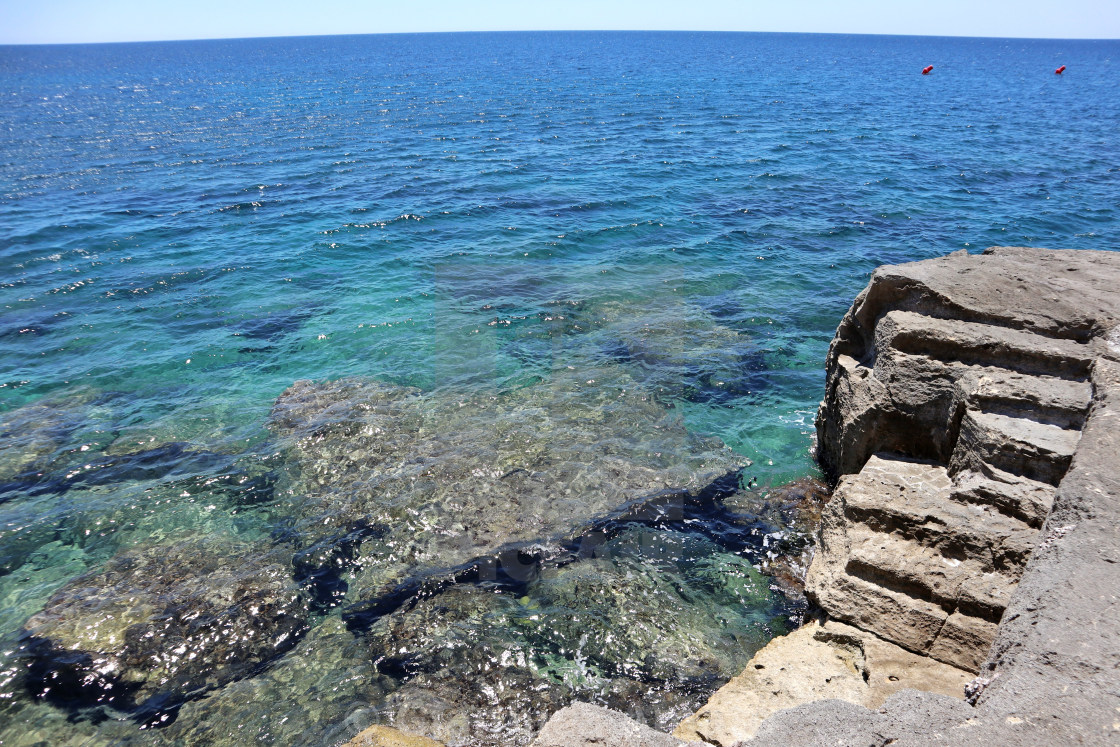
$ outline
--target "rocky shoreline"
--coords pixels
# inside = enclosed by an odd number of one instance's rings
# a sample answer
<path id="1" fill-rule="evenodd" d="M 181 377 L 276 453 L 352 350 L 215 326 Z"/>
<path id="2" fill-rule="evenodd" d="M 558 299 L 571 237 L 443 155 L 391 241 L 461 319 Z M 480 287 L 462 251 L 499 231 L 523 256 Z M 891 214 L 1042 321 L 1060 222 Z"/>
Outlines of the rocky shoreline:
<path id="1" fill-rule="evenodd" d="M 998 249 L 879 269 L 837 330 L 827 361 L 827 387 L 817 421 L 820 463 L 835 490 L 812 478 L 760 493 L 745 478 L 744 461 L 719 440 L 696 436 L 621 364 L 558 370 L 545 382 L 470 397 L 454 389 L 426 391 L 364 378 L 294 383 L 275 401 L 264 460 L 146 439 L 139 450 L 67 451 L 62 443 L 85 422 L 92 395 L 30 406 L 6 422 L 41 424 L 7 468 L 5 489 L 96 507 L 99 486 L 128 482 L 134 499 L 57 523 L 37 522 L 0 560 L 9 577 L 48 563 L 48 544 L 71 557 L 41 601 L 28 601 L 4 670 L 20 693 L 0 709 L 9 724 L 32 723 L 18 743 L 54 743 L 77 730 L 105 742 L 240 744 L 237 734 L 213 735 L 214 724 L 243 724 L 266 704 L 286 715 L 270 728 L 277 744 L 338 743 L 372 724 L 354 745 L 581 745 L 885 744 L 899 742 L 1096 743 L 1120 734 L 1117 627 L 1120 491 L 1115 467 L 1120 438 L 1120 253 Z M 169 511 L 183 511 L 183 523 L 161 523 Z M 205 473 L 177 473 L 184 459 Z"/>
<path id="2" fill-rule="evenodd" d="M 1118 253 L 997 247 L 975 256 L 961 251 L 943 258 L 880 268 L 842 321 L 828 355 L 826 394 L 817 419 L 819 462 L 837 487 L 822 517 L 819 548 L 808 574 L 807 594 L 819 609 L 819 618 L 759 651 L 745 669 L 667 737 L 598 707 L 581 704 L 556 713 L 533 744 L 564 745 L 758 744 L 1098 744 L 1120 738 L 1120 480 L 1116 468 L 1120 434 L 1120 261 Z"/>

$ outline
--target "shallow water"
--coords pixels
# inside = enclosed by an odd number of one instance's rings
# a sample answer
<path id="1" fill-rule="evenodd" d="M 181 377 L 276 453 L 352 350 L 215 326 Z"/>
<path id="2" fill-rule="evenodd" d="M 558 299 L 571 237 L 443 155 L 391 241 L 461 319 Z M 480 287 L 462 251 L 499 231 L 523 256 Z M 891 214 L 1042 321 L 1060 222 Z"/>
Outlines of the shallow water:
<path id="1" fill-rule="evenodd" d="M 1120 104 L 1112 85 L 1119 43 L 752 34 L 544 33 L 343 37 L 58 47 L 0 47 L 0 252 L 0 637 L 0 738 L 6 744 L 123 742 L 329 744 L 372 722 L 393 722 L 458 743 L 517 743 L 571 697 L 612 704 L 663 728 L 690 710 L 798 612 L 758 571 L 775 546 L 798 551 L 800 540 L 754 490 L 811 473 L 811 422 L 822 383 L 821 361 L 838 320 L 875 266 L 997 244 L 1113 249 L 1120 202 Z M 121 697 L 80 685 L 50 690 L 44 672 L 66 679 L 57 654 L 27 644 L 27 626 L 64 641 L 86 630 L 153 633 L 128 656 L 165 656 L 180 635 L 204 658 L 234 646 L 240 665 L 219 671 L 170 661 L 117 684 Z M 254 626 L 245 598 L 291 601 L 284 627 Z M 213 564 L 259 571 L 221 577 L 248 596 L 231 601 L 195 577 Z M 148 600 L 114 608 L 113 623 L 90 621 L 104 599 Z M 196 627 L 155 632 L 154 621 L 191 618 Z M 150 575 L 183 581 L 153 590 Z"/>

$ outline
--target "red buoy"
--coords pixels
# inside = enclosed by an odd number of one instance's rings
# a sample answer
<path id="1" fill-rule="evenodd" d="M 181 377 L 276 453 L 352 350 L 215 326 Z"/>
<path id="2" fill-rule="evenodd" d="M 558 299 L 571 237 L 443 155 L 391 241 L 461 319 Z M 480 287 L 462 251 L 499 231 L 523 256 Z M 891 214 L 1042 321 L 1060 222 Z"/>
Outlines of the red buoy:
<path id="1" fill-rule="evenodd" d="M 922 70 L 922 75 L 927 75 L 933 70 L 933 66 L 929 65 Z"/>
<path id="2" fill-rule="evenodd" d="M 1055 74 L 1060 75 L 1066 70 L 1066 67 L 1067 66 L 1063 65 L 1061 66 L 1055 70 Z"/>

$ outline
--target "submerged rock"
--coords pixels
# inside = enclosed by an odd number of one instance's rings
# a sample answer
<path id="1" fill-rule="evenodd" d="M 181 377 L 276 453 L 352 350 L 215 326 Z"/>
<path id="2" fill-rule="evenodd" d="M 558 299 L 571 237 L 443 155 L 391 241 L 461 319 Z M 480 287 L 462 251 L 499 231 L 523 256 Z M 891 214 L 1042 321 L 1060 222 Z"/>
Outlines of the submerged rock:
<path id="1" fill-rule="evenodd" d="M 531 632 L 544 647 L 572 651 L 574 662 L 599 676 L 632 678 L 649 684 L 660 683 L 669 690 L 702 691 L 738 670 L 745 653 L 762 645 L 776 632 L 770 625 L 775 603 L 767 580 L 744 559 L 721 552 L 708 541 L 695 536 L 637 528 L 606 544 L 593 559 L 544 570 L 528 590 L 546 624 L 532 624 Z"/>
<path id="2" fill-rule="evenodd" d="M 724 503 L 727 510 L 739 516 L 743 522 L 753 519 L 767 527 L 759 567 L 786 596 L 795 599 L 803 599 L 806 576 L 815 551 L 813 538 L 819 529 L 822 511 L 832 496 L 826 484 L 815 477 L 806 477 L 763 491 L 743 490 L 725 498 Z"/>
<path id="3" fill-rule="evenodd" d="M 556 687 L 530 666 L 531 648 L 527 641 L 511 632 L 511 623 L 519 617 L 533 614 L 512 596 L 469 586 L 456 586 L 380 620 L 368 633 L 369 656 L 379 672 L 402 680 L 402 688 L 388 698 L 386 705 L 394 726 L 454 745 L 478 742 L 495 745 L 522 744 L 544 723 L 550 713 L 564 705 L 565 689 Z"/>
<path id="4" fill-rule="evenodd" d="M 757 394 L 771 386 L 773 374 L 757 341 L 730 325 L 727 317 L 743 315 L 742 309 L 733 309 L 727 302 L 689 303 L 669 288 L 680 281 L 678 274 L 662 269 L 651 276 L 635 270 L 631 292 L 626 297 L 575 299 L 563 299 L 563 289 L 555 300 L 528 306 L 500 303 L 462 310 L 468 328 L 481 329 L 496 355 L 509 355 L 533 369 L 550 366 L 562 347 L 564 361 L 611 361 L 624 365 L 628 373 L 659 397 L 717 404 L 738 397 Z M 495 278 L 487 274 L 485 291 L 475 287 L 454 290 L 455 297 L 493 298 Z M 537 288 L 530 295 L 540 295 Z"/>
<path id="5" fill-rule="evenodd" d="M 23 647 L 31 659 L 27 684 L 38 695 L 67 706 L 109 705 L 136 713 L 138 719 L 158 725 L 171 719 L 180 703 L 249 674 L 292 647 L 306 629 L 306 608 L 286 562 L 237 542 L 217 540 L 188 540 L 169 545 L 154 545 L 118 554 L 99 570 L 77 577 L 58 590 L 41 611 L 25 622 Z"/>
<path id="6" fill-rule="evenodd" d="M 28 474 L 43 466 L 65 443 L 69 436 L 82 422 L 94 394 L 89 389 L 66 395 L 52 395 L 0 415 L 0 439 L 4 440 L 0 452 L 0 503 L 10 497 L 9 492 L 19 491 Z"/>
<path id="7" fill-rule="evenodd" d="M 587 305 L 579 314 L 587 326 L 595 328 L 595 337 L 619 360 L 630 364 L 632 375 L 653 390 L 696 402 L 722 402 L 732 398 L 760 393 L 770 385 L 765 357 L 757 344 L 744 334 L 719 322 L 705 310 L 685 303 L 674 297 L 625 302 L 603 302 Z"/>
<path id="8" fill-rule="evenodd" d="M 272 747 L 305 747 L 309 745 L 337 745 L 356 732 L 380 719 L 377 712 L 378 704 L 399 685 L 390 678 L 378 674 L 371 659 L 366 654 L 365 641 L 349 632 L 337 617 L 327 617 L 314 627 L 288 652 L 263 672 L 228 684 L 204 697 L 184 704 L 175 723 L 158 732 L 169 744 L 196 747 L 224 747 L 229 745 L 266 744 Z"/>
<path id="9" fill-rule="evenodd" d="M 699 536 L 635 527 L 598 548 L 594 557 L 542 568 L 538 578 L 513 592 L 480 586 L 451 586 L 432 596 L 417 599 L 372 624 L 367 637 L 371 657 L 381 673 L 399 678 L 403 686 L 387 700 L 394 725 L 456 745 L 524 745 L 555 710 L 577 699 L 592 700 L 626 712 L 647 723 L 667 729 L 743 666 L 752 653 L 783 628 L 783 600 L 769 590 L 767 580 L 747 563 Z"/>
<path id="10" fill-rule="evenodd" d="M 411 389 L 352 379 L 326 383 L 298 382 L 280 397 L 273 411 L 273 428 L 287 444 L 290 472 L 286 486 L 293 511 L 301 519 L 300 528 L 312 543 L 333 530 L 360 522 L 388 527 L 382 538 L 365 543 L 355 586 L 374 591 L 424 569 L 448 568 L 517 543 L 550 543 L 576 536 L 590 522 L 635 499 L 670 488 L 685 490 L 701 487 L 718 476 L 741 467 L 744 462 L 719 441 L 690 434 L 616 365 L 591 369 L 557 371 L 550 380 L 502 395 L 463 397 L 444 391 L 423 394 Z"/>
<path id="11" fill-rule="evenodd" d="M 89 456 L 77 465 L 54 465 L 52 471 L 44 471 L 35 484 L 25 486 L 22 491 L 26 496 L 47 493 L 61 494 L 76 488 L 117 485 L 130 482 L 153 482 L 181 475 L 214 473 L 232 461 L 227 455 L 189 449 L 187 444 L 175 442 L 116 456 Z"/>
<path id="12" fill-rule="evenodd" d="M 379 527 L 345 545 L 346 586 L 331 587 L 329 604 L 351 603 L 343 619 L 367 639 L 370 661 L 401 688 L 385 699 L 384 714 L 395 727 L 453 744 L 524 745 L 552 712 L 577 698 L 595 699 L 666 729 L 700 704 L 705 694 L 735 673 L 776 631 L 784 629 L 785 603 L 750 563 L 700 531 L 668 531 L 694 501 L 712 505 L 735 488 L 743 461 L 717 440 L 693 435 L 620 365 L 557 370 L 546 381 L 502 394 L 463 396 L 445 389 L 427 393 L 374 381 L 297 382 L 277 400 L 271 426 L 284 444 L 289 470 L 278 486 L 297 518 L 292 530 L 315 559 L 356 526 Z M 585 548 L 588 531 L 600 538 Z"/>

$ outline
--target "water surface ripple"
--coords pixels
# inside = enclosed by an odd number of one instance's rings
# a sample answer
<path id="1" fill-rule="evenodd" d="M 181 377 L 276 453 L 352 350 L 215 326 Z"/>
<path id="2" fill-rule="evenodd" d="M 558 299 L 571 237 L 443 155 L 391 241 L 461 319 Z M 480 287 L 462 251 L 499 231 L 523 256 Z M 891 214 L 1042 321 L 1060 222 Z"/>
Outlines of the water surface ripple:
<path id="1" fill-rule="evenodd" d="M 525 744 L 549 713 L 574 699 L 600 701 L 667 729 L 797 618 L 799 602 L 762 571 L 779 551 L 804 561 L 787 504 L 764 488 L 811 473 L 811 432 L 825 350 L 840 317 L 875 266 L 1002 244 L 1113 250 L 1120 213 L 1118 42 L 705 33 L 506 33 L 331 37 L 109 45 L 0 47 L 0 740 L 5 744 L 336 744 L 370 723 L 391 723 L 456 744 Z"/>

